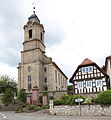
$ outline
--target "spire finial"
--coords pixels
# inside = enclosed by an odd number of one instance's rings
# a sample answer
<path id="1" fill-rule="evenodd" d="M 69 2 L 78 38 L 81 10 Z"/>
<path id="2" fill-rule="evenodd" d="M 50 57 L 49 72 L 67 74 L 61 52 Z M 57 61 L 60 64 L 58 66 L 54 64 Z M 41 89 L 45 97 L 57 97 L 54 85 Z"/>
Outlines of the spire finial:
<path id="1" fill-rule="evenodd" d="M 33 3 L 33 12 L 35 15 L 35 3 L 33 1 L 32 5 Z"/>

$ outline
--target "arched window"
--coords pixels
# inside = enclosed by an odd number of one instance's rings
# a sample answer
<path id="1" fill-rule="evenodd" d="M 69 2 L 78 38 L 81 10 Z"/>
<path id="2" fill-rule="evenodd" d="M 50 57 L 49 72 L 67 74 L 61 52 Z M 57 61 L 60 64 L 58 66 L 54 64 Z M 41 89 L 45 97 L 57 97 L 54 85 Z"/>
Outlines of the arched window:
<path id="1" fill-rule="evenodd" d="M 45 83 L 47 83 L 47 78 L 45 76 Z"/>
<path id="2" fill-rule="evenodd" d="M 28 90 L 30 91 L 32 89 L 31 76 L 32 75 L 28 75 L 27 77 L 28 81 Z"/>
<path id="3" fill-rule="evenodd" d="M 46 92 L 48 89 L 48 87 L 46 86 L 44 88 Z"/>
<path id="4" fill-rule="evenodd" d="M 47 68 L 45 66 L 44 71 L 45 72 L 47 72 Z"/>

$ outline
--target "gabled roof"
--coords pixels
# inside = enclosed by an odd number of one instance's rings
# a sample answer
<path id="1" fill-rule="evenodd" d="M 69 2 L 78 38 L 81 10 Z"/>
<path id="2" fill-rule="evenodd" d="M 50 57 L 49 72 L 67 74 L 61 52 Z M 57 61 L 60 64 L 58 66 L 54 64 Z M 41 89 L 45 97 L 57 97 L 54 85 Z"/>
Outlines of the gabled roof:
<path id="1" fill-rule="evenodd" d="M 73 74 L 71 78 L 70 77 L 69 82 L 73 83 L 73 78 L 81 67 L 92 66 L 92 65 L 98 68 L 104 75 L 108 77 L 108 76 L 104 70 L 99 67 L 96 63 L 91 61 L 90 59 L 86 58 L 87 59 L 83 59 L 85 60 L 78 66 L 76 70 Z"/>
<path id="2" fill-rule="evenodd" d="M 91 59 L 86 58 L 79 66 L 90 65 L 88 64 L 93 64 L 95 63 L 90 60 Z"/>
<path id="3" fill-rule="evenodd" d="M 53 65 L 63 74 L 66 79 L 69 79 L 67 77 L 57 65 L 55 62 L 52 62 Z"/>

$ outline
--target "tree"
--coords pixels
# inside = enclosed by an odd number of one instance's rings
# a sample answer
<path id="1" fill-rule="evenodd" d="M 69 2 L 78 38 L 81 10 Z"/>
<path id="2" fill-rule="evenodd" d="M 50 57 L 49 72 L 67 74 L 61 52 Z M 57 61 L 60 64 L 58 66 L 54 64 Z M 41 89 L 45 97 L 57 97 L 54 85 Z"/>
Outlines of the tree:
<path id="1" fill-rule="evenodd" d="M 17 100 L 22 103 L 26 103 L 27 94 L 25 90 L 26 89 L 21 89 L 18 94 Z"/>
<path id="2" fill-rule="evenodd" d="M 2 103 L 4 103 L 4 105 L 7 105 L 12 102 L 13 98 L 14 98 L 14 94 L 11 88 L 7 88 L 4 93 L 2 99 Z"/>
<path id="3" fill-rule="evenodd" d="M 74 86 L 72 85 L 68 85 L 67 89 L 69 90 L 67 91 L 74 91 Z"/>
<path id="4" fill-rule="evenodd" d="M 14 79 L 13 79 L 6 75 L 2 75 L 4 76 L 0 76 L 0 94 L 4 94 L 7 88 L 11 88 L 11 89 L 15 94 L 17 91 L 17 84 Z"/>
<path id="5" fill-rule="evenodd" d="M 13 81 L 15 80 L 6 75 L 2 75 L 4 76 L 0 76 L 0 94 L 3 94 L 2 101 L 5 105 L 7 105 L 12 102 L 12 101 L 14 98 L 14 94 L 18 93 L 17 92 L 17 85 L 15 81 Z"/>
<path id="6" fill-rule="evenodd" d="M 96 98 L 95 99 L 95 103 L 104 104 L 111 104 L 111 90 L 108 90 L 100 92 Z"/>

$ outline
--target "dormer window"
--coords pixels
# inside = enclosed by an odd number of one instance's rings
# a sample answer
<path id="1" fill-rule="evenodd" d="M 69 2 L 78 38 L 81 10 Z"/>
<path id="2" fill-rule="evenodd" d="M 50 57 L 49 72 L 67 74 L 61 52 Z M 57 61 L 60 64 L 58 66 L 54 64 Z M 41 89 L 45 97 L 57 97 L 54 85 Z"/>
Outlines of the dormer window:
<path id="1" fill-rule="evenodd" d="M 92 66 L 88 66 L 90 67 L 85 67 L 81 68 L 81 70 L 83 73 L 86 72 L 92 72 L 93 68 L 92 70 Z"/>
<path id="2" fill-rule="evenodd" d="M 29 32 L 29 38 L 32 38 L 32 29 L 30 29 Z"/>

